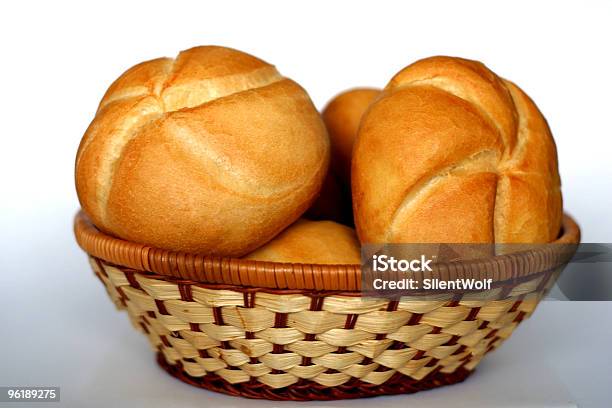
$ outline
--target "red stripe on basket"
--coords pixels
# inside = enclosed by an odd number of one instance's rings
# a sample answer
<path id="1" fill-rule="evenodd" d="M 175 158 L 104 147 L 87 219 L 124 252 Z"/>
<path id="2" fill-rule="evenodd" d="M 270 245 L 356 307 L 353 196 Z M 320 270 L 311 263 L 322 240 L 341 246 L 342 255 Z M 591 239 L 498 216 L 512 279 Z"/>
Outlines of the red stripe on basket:
<path id="1" fill-rule="evenodd" d="M 420 321 L 422 317 L 422 314 L 418 313 L 413 313 L 410 318 L 410 319 L 407 324 L 408 325 L 410 326 L 419 324 Z"/>
<path id="2" fill-rule="evenodd" d="M 439 361 L 439 359 L 433 358 L 424 366 L 427 367 L 432 367 L 436 365 Z"/>
<path id="3" fill-rule="evenodd" d="M 475 308 L 471 308 L 470 312 L 468 315 L 465 320 L 468 321 L 472 321 L 476 320 L 477 316 L 480 311 L 481 308 L 479 307 L 473 307 Z"/>
<path id="4" fill-rule="evenodd" d="M 169 313 L 166 308 L 164 302 L 158 299 L 155 299 L 155 303 L 160 314 L 163 315 L 169 315 Z"/>
<path id="5" fill-rule="evenodd" d="M 314 294 L 311 296 L 311 300 L 309 308 L 310 311 L 321 311 L 323 306 L 325 295 Z M 301 366 L 308 366 L 312 365 L 312 361 L 311 357 L 302 356 Z M 317 336 L 313 333 L 306 333 L 304 340 L 307 341 L 314 341 Z"/>
<path id="6" fill-rule="evenodd" d="M 243 297 L 243 303 L 245 308 L 253 308 L 255 303 L 255 292 L 244 292 Z M 254 333 L 251 331 L 245 331 L 245 338 L 248 339 L 254 339 L 255 337 Z M 253 358 L 250 359 L 253 360 Z M 250 362 L 253 363 L 253 361 Z"/>
<path id="7" fill-rule="evenodd" d="M 493 337 L 494 336 L 495 336 L 498 331 L 497 329 L 494 329 L 485 336 L 484 339 L 488 339 Z"/>
<path id="8" fill-rule="evenodd" d="M 467 347 L 465 345 L 461 345 L 454 353 L 453 351 L 452 355 L 457 355 L 463 353 L 466 349 Z"/>
<path id="9" fill-rule="evenodd" d="M 172 346 L 170 342 L 168 340 L 165 335 L 159 335 L 160 340 L 161 340 L 164 345 L 164 346 L 169 347 L 171 348 Z"/>
<path id="10" fill-rule="evenodd" d="M 516 311 L 523 301 L 524 295 L 520 295 L 517 300 L 513 303 L 512 307 L 508 310 L 508 313 L 511 313 Z"/>
<path id="11" fill-rule="evenodd" d="M 191 302 L 195 299 L 193 299 L 192 286 L 189 284 L 178 283 L 178 287 L 182 302 L 183 301 Z"/>
<path id="12" fill-rule="evenodd" d="M 520 323 L 524 318 L 526 314 L 526 312 L 522 311 L 520 311 L 514 320 L 514 322 Z"/>
<path id="13" fill-rule="evenodd" d="M 135 278 L 135 272 L 130 270 L 126 270 L 122 269 L 123 272 L 131 287 L 137 289 L 141 289 L 141 287 L 137 280 Z"/>

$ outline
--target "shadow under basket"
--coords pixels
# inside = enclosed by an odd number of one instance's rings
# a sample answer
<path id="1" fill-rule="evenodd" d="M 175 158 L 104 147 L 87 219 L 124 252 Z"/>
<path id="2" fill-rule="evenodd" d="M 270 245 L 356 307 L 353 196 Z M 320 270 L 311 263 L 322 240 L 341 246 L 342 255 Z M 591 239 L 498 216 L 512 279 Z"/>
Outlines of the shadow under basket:
<path id="1" fill-rule="evenodd" d="M 463 381 L 473 370 L 486 353 L 498 347 L 533 310 L 572 256 L 565 251 L 554 252 L 559 246 L 487 258 L 477 263 L 463 265 L 463 270 L 480 277 L 508 277 L 504 295 L 500 300 L 468 300 L 455 297 L 444 300 L 419 300 L 414 297 L 395 300 L 361 297 L 361 271 L 359 265 L 286 264 L 222 258 L 163 250 L 114 238 L 100 232 L 81 211 L 76 217 L 74 227 L 78 243 L 87 253 L 94 271 L 119 309 L 126 309 L 135 328 L 147 336 L 162 368 L 178 379 L 195 386 L 236 396 L 277 400 L 330 400 L 416 392 Z M 555 243 L 576 245 L 580 239 L 580 229 L 570 217 L 565 216 L 561 235 Z"/>

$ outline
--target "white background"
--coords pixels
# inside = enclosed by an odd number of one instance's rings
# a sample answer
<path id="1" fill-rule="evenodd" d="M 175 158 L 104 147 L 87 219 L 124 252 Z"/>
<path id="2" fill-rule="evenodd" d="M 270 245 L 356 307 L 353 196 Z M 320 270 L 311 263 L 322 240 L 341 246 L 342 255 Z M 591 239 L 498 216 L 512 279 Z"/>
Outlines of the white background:
<path id="1" fill-rule="evenodd" d="M 452 55 L 481 60 L 497 73 L 518 83 L 536 102 L 548 120 L 557 141 L 566 211 L 574 215 L 582 228 L 584 242 L 612 242 L 611 96 L 612 92 L 612 2 L 514 1 L 500 2 L 399 2 L 381 1 L 227 2 L 76 2 L 3 2 L 0 8 L 1 81 L 0 94 L 0 245 L 0 385 L 35 384 L 57 378 L 64 388 L 62 398 L 83 407 L 80 397 L 116 387 L 118 381 L 133 381 L 133 385 L 122 384 L 115 401 L 135 390 L 140 399 L 123 403 L 138 407 L 146 402 L 147 387 L 137 369 L 156 371 L 140 347 L 145 341 L 128 332 L 126 317 L 113 312 L 101 287 L 90 272 L 71 235 L 71 218 L 78 206 L 73 184 L 74 157 L 79 141 L 108 85 L 129 66 L 141 61 L 162 56 L 174 56 L 179 50 L 201 44 L 219 44 L 243 50 L 275 64 L 281 72 L 306 88 L 319 109 L 336 93 L 352 86 L 383 86 L 397 70 L 420 58 L 438 54 Z M 612 379 L 612 354 L 602 341 L 611 337 L 612 305 L 591 303 L 568 307 L 548 303 L 481 370 L 502 373 L 497 384 L 492 373 L 486 387 L 511 387 L 513 381 L 534 386 L 520 404 L 559 403 L 537 394 L 539 388 L 525 378 L 557 380 L 569 394 L 567 401 L 596 406 L 603 402 Z M 412 402 L 449 404 L 485 391 L 474 379 L 470 388 L 428 393 L 431 397 L 388 399 L 389 404 Z M 160 376 L 161 387 L 177 394 L 163 403 L 192 404 L 196 396 L 171 379 Z M 123 365 L 118 377 L 113 376 L 110 362 Z M 241 400 L 224 398 L 214 401 L 236 404 Z M 552 355 L 543 337 L 555 343 Z M 523 355 L 517 345 L 535 348 Z M 494 365 L 495 359 L 504 361 L 502 370 Z"/>

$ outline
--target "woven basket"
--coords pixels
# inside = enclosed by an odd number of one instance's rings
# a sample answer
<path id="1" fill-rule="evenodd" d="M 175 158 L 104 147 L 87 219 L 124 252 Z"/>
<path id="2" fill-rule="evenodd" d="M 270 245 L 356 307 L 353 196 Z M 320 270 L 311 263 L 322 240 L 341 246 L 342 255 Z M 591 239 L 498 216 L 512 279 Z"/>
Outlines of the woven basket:
<path id="1" fill-rule="evenodd" d="M 172 375 L 192 385 L 233 395 L 280 400 L 328 400 L 414 392 L 463 381 L 472 371 L 486 353 L 498 347 L 532 311 L 568 260 L 567 252 L 557 251 L 558 246 L 522 253 L 494 257 L 459 268 L 465 276 L 504 278 L 513 283 L 494 290 L 505 291 L 502 300 L 469 300 L 456 299 L 424 300 L 405 298 L 397 300 L 360 298 L 361 274 L 359 265 L 322 265 L 288 264 L 227 259 L 167 251 L 110 237 L 97 230 L 82 212 L 75 217 L 75 233 L 79 244 L 88 254 L 94 271 L 105 286 L 114 304 L 120 309 L 126 309 L 135 328 L 147 335 L 161 366 Z M 559 243 L 574 244 L 579 242 L 580 232 L 574 221 L 566 215 Z"/>

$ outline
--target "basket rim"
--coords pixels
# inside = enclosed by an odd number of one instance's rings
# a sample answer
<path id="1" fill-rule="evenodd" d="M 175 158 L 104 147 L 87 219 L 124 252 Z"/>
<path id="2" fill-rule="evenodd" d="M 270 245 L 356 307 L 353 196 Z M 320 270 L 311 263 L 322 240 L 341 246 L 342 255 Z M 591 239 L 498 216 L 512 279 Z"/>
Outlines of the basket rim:
<path id="1" fill-rule="evenodd" d="M 361 287 L 361 265 L 341 265 L 287 263 L 269 262 L 211 256 L 162 249 L 117 238 L 104 233 L 95 227 L 87 215 L 81 210 L 74 217 L 74 231 L 78 245 L 90 255 L 109 263 L 143 272 L 151 272 L 171 278 L 189 280 L 204 283 L 279 289 L 296 289 L 328 291 L 359 291 Z M 564 214 L 560 237 L 549 245 L 538 246 L 536 249 L 471 261 L 454 262 L 452 266 L 441 263 L 435 265 L 432 277 L 441 277 L 451 272 L 459 278 L 471 278 L 480 279 L 490 277 L 498 281 L 517 279 L 540 273 L 567 263 L 573 255 L 573 251 L 562 250 L 569 245 L 577 245 L 580 241 L 580 228 L 569 215 Z"/>

